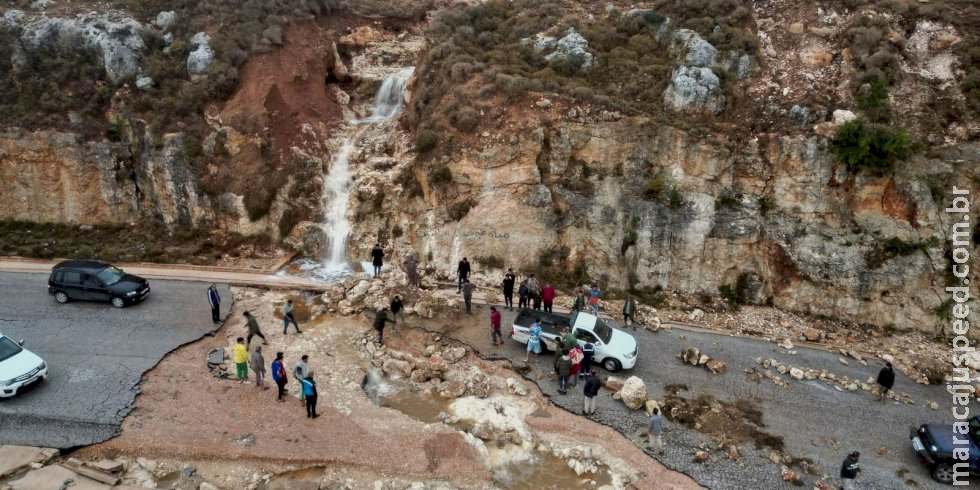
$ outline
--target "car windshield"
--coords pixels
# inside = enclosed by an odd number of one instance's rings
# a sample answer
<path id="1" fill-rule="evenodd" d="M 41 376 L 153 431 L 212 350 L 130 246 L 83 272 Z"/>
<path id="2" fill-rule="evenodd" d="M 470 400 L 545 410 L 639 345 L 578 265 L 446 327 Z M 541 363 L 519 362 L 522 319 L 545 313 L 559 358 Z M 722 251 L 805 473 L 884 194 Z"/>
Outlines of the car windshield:
<path id="1" fill-rule="evenodd" d="M 612 335 L 612 329 L 600 318 L 596 318 L 596 323 L 593 331 L 605 345 L 610 342 Z"/>
<path id="2" fill-rule="evenodd" d="M 21 352 L 24 349 L 7 337 L 0 337 L 0 362 L 1 362 Z"/>
<path id="3" fill-rule="evenodd" d="M 122 270 L 118 268 L 113 266 L 109 266 L 97 274 L 97 277 L 106 285 L 112 285 L 118 282 L 123 278 L 125 274 Z"/>

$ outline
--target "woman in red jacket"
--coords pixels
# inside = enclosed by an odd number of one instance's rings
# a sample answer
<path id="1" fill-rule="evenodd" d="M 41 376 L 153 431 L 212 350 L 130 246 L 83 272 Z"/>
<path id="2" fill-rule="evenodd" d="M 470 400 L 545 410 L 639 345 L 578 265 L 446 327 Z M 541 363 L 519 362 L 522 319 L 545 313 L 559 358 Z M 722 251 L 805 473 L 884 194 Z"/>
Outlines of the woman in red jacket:
<path id="1" fill-rule="evenodd" d="M 554 300 L 556 296 L 556 291 L 553 286 L 549 284 L 545 284 L 542 290 L 541 294 L 544 307 L 544 311 L 551 313 Z"/>

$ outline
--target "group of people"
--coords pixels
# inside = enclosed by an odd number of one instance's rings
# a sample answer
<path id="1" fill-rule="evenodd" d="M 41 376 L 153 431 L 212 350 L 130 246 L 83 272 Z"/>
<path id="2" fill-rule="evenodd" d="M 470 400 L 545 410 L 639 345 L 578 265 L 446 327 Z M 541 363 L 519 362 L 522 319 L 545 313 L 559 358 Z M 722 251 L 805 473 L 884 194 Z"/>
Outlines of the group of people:
<path id="1" fill-rule="evenodd" d="M 403 262 L 402 267 L 407 276 L 409 284 L 415 287 L 421 287 L 421 278 L 418 271 L 419 262 L 412 256 L 408 256 Z M 374 277 L 376 278 L 380 277 L 382 268 L 384 264 L 385 253 L 379 242 L 372 247 L 371 255 Z"/>
<path id="2" fill-rule="evenodd" d="M 236 377 L 244 384 L 248 383 L 248 372 L 250 367 L 254 374 L 256 387 L 263 389 L 269 389 L 265 385 L 266 371 L 265 362 L 260 345 L 250 352 L 245 337 L 237 337 L 233 351 L 233 358 L 236 368 Z M 308 418 L 317 418 L 316 408 L 318 396 L 316 384 L 313 378 L 313 373 L 308 364 L 309 356 L 304 354 L 298 362 L 293 366 L 292 375 L 299 385 L 298 398 L 304 403 Z M 272 378 L 278 388 L 277 401 L 285 403 L 286 387 L 288 380 L 283 352 L 277 352 L 271 366 Z"/>

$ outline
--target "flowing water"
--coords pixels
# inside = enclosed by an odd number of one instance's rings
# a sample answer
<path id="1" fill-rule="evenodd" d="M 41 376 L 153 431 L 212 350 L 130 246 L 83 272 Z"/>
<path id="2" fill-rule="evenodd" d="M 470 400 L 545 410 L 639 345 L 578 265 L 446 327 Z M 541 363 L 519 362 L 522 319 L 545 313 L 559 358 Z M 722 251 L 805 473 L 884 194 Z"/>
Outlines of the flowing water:
<path id="1" fill-rule="evenodd" d="M 350 166 L 350 158 L 364 129 L 357 126 L 376 124 L 396 117 L 404 107 L 404 92 L 406 84 L 414 72 L 414 67 L 406 67 L 385 78 L 376 94 L 368 117 L 351 121 L 351 128 L 333 158 L 329 170 L 323 177 L 323 197 L 322 204 L 324 219 L 322 226 L 324 233 L 326 248 L 321 261 L 300 260 L 296 263 L 296 267 L 302 274 L 329 282 L 345 277 L 360 271 L 361 266 L 353 267 L 347 260 L 346 251 L 350 228 L 347 212 L 351 181 Z"/>

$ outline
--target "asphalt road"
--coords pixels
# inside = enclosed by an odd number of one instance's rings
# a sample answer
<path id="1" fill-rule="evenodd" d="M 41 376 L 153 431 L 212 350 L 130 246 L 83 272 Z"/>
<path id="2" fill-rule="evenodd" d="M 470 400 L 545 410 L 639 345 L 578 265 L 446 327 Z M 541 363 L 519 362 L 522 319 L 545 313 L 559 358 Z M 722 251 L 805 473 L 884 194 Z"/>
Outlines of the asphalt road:
<path id="1" fill-rule="evenodd" d="M 637 338 L 639 349 L 638 363 L 632 370 L 616 373 L 623 378 L 636 374 L 644 380 L 652 397 L 662 399 L 666 385 L 685 384 L 691 389 L 681 395 L 689 399 L 705 393 L 727 401 L 745 399 L 757 402 L 763 413 L 766 432 L 784 437 L 786 454 L 815 461 L 835 486 L 840 484 L 837 476 L 841 462 L 850 451 L 860 451 L 863 471 L 858 480 L 861 489 L 948 488 L 933 481 L 914 455 L 908 438 L 909 426 L 954 421 L 948 409 L 952 400 L 943 387 L 919 385 L 897 372 L 896 391 L 911 394 L 917 405 L 875 402 L 868 392 L 839 392 L 828 381 L 795 381 L 787 375 L 780 376 L 791 383 L 791 388 L 781 388 L 766 380 L 756 383 L 743 372 L 747 368 L 757 368 L 756 357 L 773 358 L 794 366 L 821 369 L 863 381 L 876 375 L 882 364 L 872 359 L 867 367 L 850 358 L 847 366 L 840 363 L 836 352 L 797 347 L 794 355 L 766 341 L 674 328 L 671 333 L 643 331 L 626 330 Z M 671 468 L 685 473 L 712 489 L 800 488 L 782 480 L 780 467 L 767 460 L 769 449 L 755 451 L 750 444 L 742 445 L 743 458 L 731 462 L 724 450 L 711 451 L 718 461 L 695 464 L 691 458 L 699 446 L 718 448 L 706 435 L 668 421 L 665 427 L 666 455 L 651 455 Z M 637 442 L 646 425 L 646 412 L 630 410 L 603 391 L 598 399 L 595 420 L 612 427 Z M 549 351 L 525 378 L 533 380 L 554 403 L 574 413 L 582 414 L 581 384 L 566 395 L 557 394 Z M 525 345 L 508 339 L 503 347 L 491 347 L 483 329 L 479 332 L 456 332 L 452 335 L 478 349 L 487 358 L 501 357 L 523 361 Z M 681 363 L 676 355 L 686 346 L 697 347 L 710 356 L 727 362 L 727 374 L 719 375 Z M 504 310 L 503 325 L 509 325 L 517 314 Z M 936 401 L 942 407 L 937 412 L 925 407 L 925 401 Z M 815 476 L 804 474 L 805 488 L 813 488 Z M 481 319 L 488 314 L 485 305 L 473 312 Z M 609 374 L 600 368 L 600 376 Z"/>
<path id="2" fill-rule="evenodd" d="M 68 448 L 100 442 L 115 436 L 124 417 L 131 409 L 142 375 L 160 361 L 167 353 L 216 329 L 206 298 L 207 283 L 150 280 L 151 293 L 143 302 L 120 310 L 106 303 L 71 302 L 62 306 L 46 293 L 47 275 L 0 272 L 0 331 L 15 340 L 25 339 L 25 347 L 42 357 L 49 366 L 49 376 L 45 382 L 33 385 L 12 398 L 0 400 L 0 444 L 8 444 Z M 223 301 L 222 315 L 230 308 L 232 296 L 227 286 L 219 286 Z"/>

